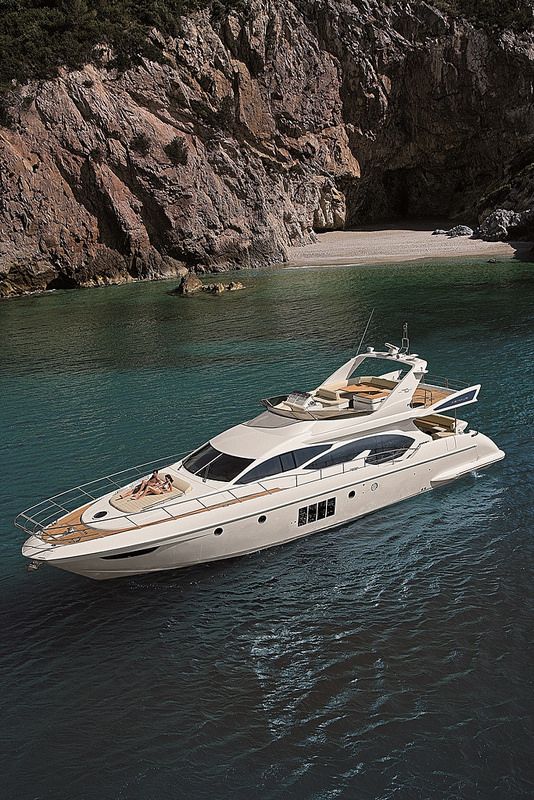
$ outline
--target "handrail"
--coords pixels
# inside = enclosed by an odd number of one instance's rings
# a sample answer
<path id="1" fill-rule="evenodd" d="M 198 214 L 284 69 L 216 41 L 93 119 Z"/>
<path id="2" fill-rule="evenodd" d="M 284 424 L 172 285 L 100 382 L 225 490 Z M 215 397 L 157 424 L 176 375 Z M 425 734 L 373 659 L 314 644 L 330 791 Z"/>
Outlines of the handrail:
<path id="1" fill-rule="evenodd" d="M 42 501 L 19 513 L 13 523 L 26 533 L 40 538 L 44 528 L 52 525 L 63 516 L 79 508 L 82 496 L 78 494 L 68 500 L 64 499 L 71 493 L 81 491 L 95 501 L 102 498 L 84 490 L 88 487 L 98 484 L 103 488 L 102 483 L 112 477 L 126 474 L 157 463 L 172 464 L 185 454 L 178 456 L 170 456 L 133 467 L 73 488 Z M 265 484 L 271 484 L 271 488 L 293 488 L 318 482 L 325 478 L 354 471 L 369 465 L 379 465 L 387 463 L 394 463 L 404 457 L 411 458 L 424 442 L 419 443 L 400 453 L 398 448 L 361 458 L 317 470 L 317 477 L 309 478 L 314 473 L 286 475 L 282 474 L 251 483 L 247 486 L 260 486 L 265 492 L 273 491 Z M 236 492 L 234 486 L 207 493 L 201 497 L 184 497 L 176 498 L 160 505 L 155 504 L 150 510 L 161 511 L 172 519 L 178 516 L 177 508 L 186 503 L 197 502 L 206 510 L 211 506 L 202 501 L 208 497 L 212 499 L 228 494 L 234 500 L 239 501 L 246 498 Z M 145 514 L 148 509 L 127 514 L 127 519 L 136 527 L 141 527 L 146 523 L 135 519 Z M 126 516 L 122 514 L 112 517 L 106 516 L 106 524 L 115 520 L 125 521 Z M 74 525 L 64 532 L 75 533 L 82 528 Z M 65 505 L 72 505 L 70 511 L 55 501 L 61 497 Z M 290 479 L 291 485 L 282 487 L 274 485 Z M 132 482 L 147 473 L 143 472 L 131 477 Z M 382 458 L 390 453 L 392 458 Z M 370 458 L 381 459 L 373 462 Z M 239 484 L 240 490 L 246 485 Z"/>
<path id="2" fill-rule="evenodd" d="M 467 388 L 470 384 L 454 379 L 450 379 L 444 376 L 425 374 L 422 379 L 419 385 L 422 386 L 426 385 L 452 389 L 456 391 Z"/>
<path id="3" fill-rule="evenodd" d="M 189 451 L 183 453 L 170 455 L 139 464 L 90 481 L 59 493 L 37 503 L 25 509 L 15 517 L 14 524 L 18 527 L 31 535 L 36 535 L 37 531 L 52 524 L 62 516 L 75 510 L 88 499 L 94 501 L 98 500 L 111 489 L 116 489 L 133 482 L 145 476 L 159 466 L 159 468 L 175 463 L 187 455 Z M 125 519 L 123 514 L 115 517 L 107 517 L 106 521 L 116 519 Z M 119 477 L 125 478 L 121 482 L 112 479 Z M 23 524 L 22 520 L 27 520 L 32 525 Z"/>

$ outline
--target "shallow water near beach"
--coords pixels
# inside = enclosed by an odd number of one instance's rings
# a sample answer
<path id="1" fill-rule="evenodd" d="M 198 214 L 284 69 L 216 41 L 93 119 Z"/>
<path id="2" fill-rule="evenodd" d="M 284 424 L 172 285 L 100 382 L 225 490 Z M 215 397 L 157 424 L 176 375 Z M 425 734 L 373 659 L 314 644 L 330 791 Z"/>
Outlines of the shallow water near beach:
<path id="1" fill-rule="evenodd" d="M 534 490 L 532 480 L 534 349 L 534 265 L 513 261 L 494 264 L 472 261 L 239 273 L 248 289 L 219 297 L 175 298 L 165 292 L 175 284 L 154 283 L 34 296 L 0 303 L 1 486 L 0 494 L 2 637 L 1 647 L 2 797 L 11 800 L 175 800 L 179 799 L 357 800 L 511 800 L 533 798 Z M 351 356 L 373 306 L 376 312 L 365 344 L 399 341 L 403 321 L 409 321 L 413 351 L 428 359 L 431 372 L 483 384 L 479 404 L 461 413 L 507 452 L 507 459 L 489 470 L 332 531 L 246 557 L 187 570 L 99 583 L 47 568 L 27 575 L 12 519 L 19 510 L 62 489 L 150 459 L 191 449 L 230 425 L 257 414 L 259 398 L 313 386 Z"/>

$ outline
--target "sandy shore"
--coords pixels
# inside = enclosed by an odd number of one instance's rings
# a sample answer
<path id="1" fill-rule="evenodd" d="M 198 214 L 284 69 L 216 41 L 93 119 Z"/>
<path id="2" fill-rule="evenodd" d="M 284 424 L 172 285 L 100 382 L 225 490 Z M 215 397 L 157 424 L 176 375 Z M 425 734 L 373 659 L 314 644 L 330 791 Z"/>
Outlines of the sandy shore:
<path id="1" fill-rule="evenodd" d="M 525 256 L 533 244 L 529 242 L 490 242 L 464 237 L 452 238 L 442 235 L 433 236 L 432 232 L 438 225 L 429 223 L 409 229 L 392 226 L 385 226 L 381 228 L 362 228 L 350 231 L 338 231 L 318 234 L 318 242 L 311 245 L 290 248 L 288 266 L 317 266 L 331 264 L 364 264 L 402 262 L 423 259 L 473 257 L 508 258 Z"/>

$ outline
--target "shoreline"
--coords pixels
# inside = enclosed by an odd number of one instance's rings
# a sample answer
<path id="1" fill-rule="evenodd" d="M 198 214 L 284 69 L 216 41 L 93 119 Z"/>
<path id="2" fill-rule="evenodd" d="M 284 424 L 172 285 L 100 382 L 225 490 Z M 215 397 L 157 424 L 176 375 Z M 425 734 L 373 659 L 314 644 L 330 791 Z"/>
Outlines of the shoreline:
<path id="1" fill-rule="evenodd" d="M 411 228 L 401 228 L 396 225 L 371 226 L 345 231 L 335 231 L 316 234 L 317 242 L 303 246 L 293 246 L 288 249 L 288 260 L 253 268 L 253 272 L 269 268 L 288 269 L 370 266 L 464 259 L 495 259 L 497 263 L 515 260 L 534 264 L 534 241 L 491 242 L 465 237 L 450 238 L 445 235 L 431 235 L 437 225 L 427 222 L 413 223 Z M 0 301 L 51 295 L 64 291 L 76 291 L 82 289 L 102 288 L 124 285 L 178 281 L 178 277 L 163 276 L 148 278 L 132 278 L 128 280 L 74 287 L 67 289 L 38 289 L 0 296 Z M 226 275 L 233 272 L 237 275 L 248 268 L 243 265 L 232 269 L 203 273 L 202 277 Z"/>
<path id="2" fill-rule="evenodd" d="M 445 235 L 432 235 L 432 231 L 438 226 L 427 223 L 415 224 L 410 228 L 401 228 L 395 225 L 385 225 L 381 227 L 364 227 L 348 231 L 334 231 L 317 234 L 318 241 L 314 244 L 289 248 L 288 259 L 283 266 L 287 268 L 298 268 L 332 266 L 351 266 L 408 262 L 431 259 L 480 257 L 510 259 L 515 258 L 527 260 L 534 246 L 534 242 L 491 242 L 465 237 L 450 238 Z"/>

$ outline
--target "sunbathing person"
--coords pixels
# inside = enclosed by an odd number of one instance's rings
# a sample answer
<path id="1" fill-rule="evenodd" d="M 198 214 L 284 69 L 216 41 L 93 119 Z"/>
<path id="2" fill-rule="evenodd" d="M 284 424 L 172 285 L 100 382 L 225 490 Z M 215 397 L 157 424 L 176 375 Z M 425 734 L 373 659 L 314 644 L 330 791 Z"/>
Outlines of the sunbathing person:
<path id="1" fill-rule="evenodd" d="M 153 484 L 148 483 L 143 490 L 135 496 L 135 499 L 149 495 L 159 495 L 174 491 L 173 481 L 172 476 L 166 473 L 164 482 L 160 480 L 158 484 L 153 483 Z"/>
<path id="2" fill-rule="evenodd" d="M 163 481 L 159 476 L 159 470 L 154 470 L 151 476 L 135 486 L 128 489 L 119 495 L 117 499 L 123 499 L 131 496 L 132 499 L 138 499 L 143 493 L 147 486 L 156 486 L 163 485 Z"/>

